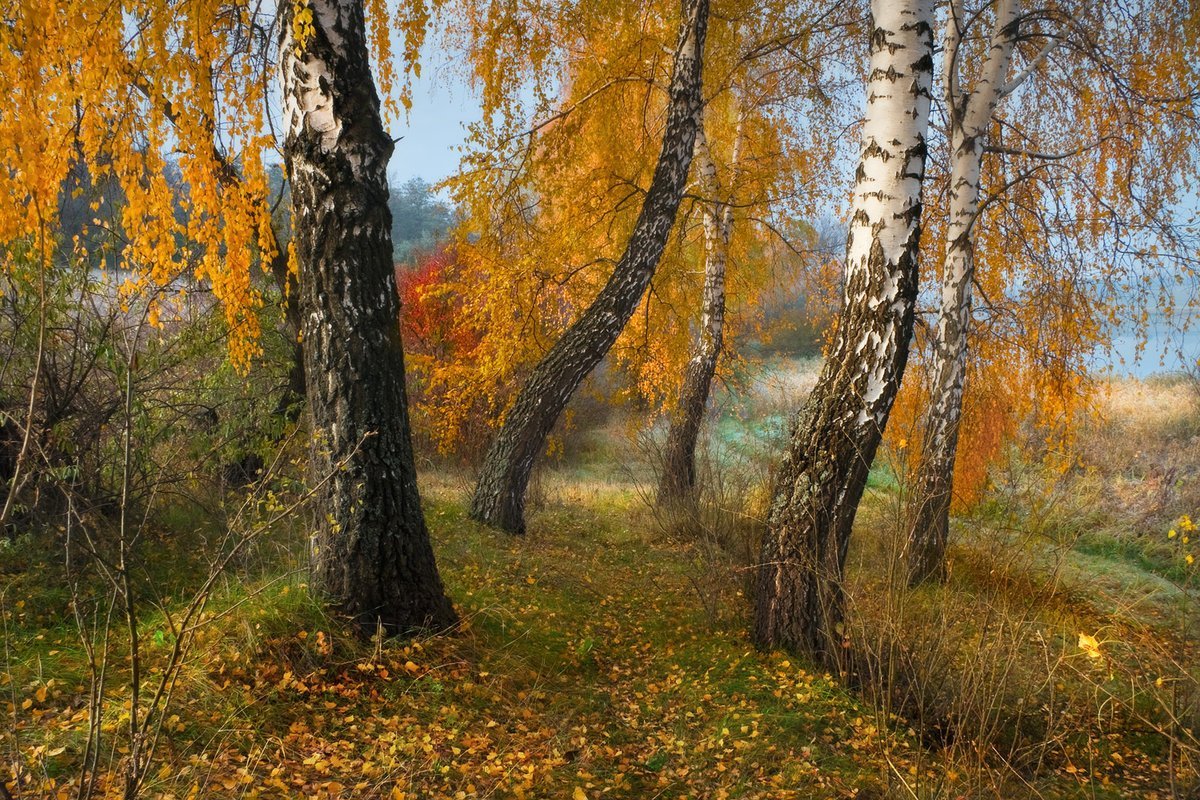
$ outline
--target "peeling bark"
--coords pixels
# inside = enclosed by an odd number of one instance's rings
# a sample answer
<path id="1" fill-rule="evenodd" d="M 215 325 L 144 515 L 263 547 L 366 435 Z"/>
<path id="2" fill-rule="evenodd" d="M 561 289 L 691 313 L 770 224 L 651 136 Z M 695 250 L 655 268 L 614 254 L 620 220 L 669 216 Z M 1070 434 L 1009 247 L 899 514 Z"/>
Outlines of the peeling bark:
<path id="1" fill-rule="evenodd" d="M 534 463 L 544 450 L 546 438 L 577 388 L 612 347 L 639 303 L 657 267 L 672 228 L 685 189 L 701 106 L 701 64 L 709 10 L 709 0 L 685 0 L 680 40 L 675 55 L 663 145 L 648 193 L 627 247 L 605 286 L 581 317 L 565 332 L 535 369 L 518 396 L 485 459 L 471 504 L 471 518 L 515 534 L 525 531 L 524 498 Z"/>
<path id="2" fill-rule="evenodd" d="M 712 383 L 723 346 L 728 252 L 733 220 L 733 207 L 727 202 L 722 202 L 716 167 L 711 155 L 704 124 L 700 123 L 697 130 L 694 153 L 700 188 L 705 197 L 702 210 L 705 239 L 705 277 L 702 299 L 702 321 L 685 370 L 678 401 L 671 415 L 657 497 L 659 506 L 683 502 L 693 497 L 696 486 L 695 452 Z M 742 144 L 743 122 L 740 116 L 736 128 L 731 167 L 736 174 Z"/>
<path id="3" fill-rule="evenodd" d="M 910 585 L 945 579 L 950 504 L 966 373 L 975 263 L 974 232 L 980 209 L 980 180 L 985 136 L 994 112 L 1002 97 L 1018 29 L 1018 0 L 999 0 L 985 63 L 977 83 L 969 93 L 962 93 L 957 76 L 960 66 L 948 60 L 943 84 L 949 116 L 952 165 L 947 233 L 942 278 L 942 289 L 933 362 L 934 381 L 925 420 L 922 452 L 909 517 L 907 556 Z M 962 32 L 952 18 L 947 27 L 945 51 L 960 59 Z M 962 9 L 958 7 L 958 24 L 963 24 Z"/>
<path id="4" fill-rule="evenodd" d="M 380 625 L 390 633 L 446 628 L 456 617 L 444 593 L 421 510 L 411 444 L 392 257 L 386 167 L 394 147 L 380 120 L 379 100 L 370 70 L 361 0 L 310 0 L 313 30 L 300 43 L 291 36 L 298 3 L 281 2 L 280 35 L 281 84 L 285 118 L 284 157 L 292 193 L 295 248 L 299 263 L 306 385 L 313 421 L 312 464 L 321 483 L 318 506 L 323 518 L 312 539 L 311 566 L 313 588 L 367 632 Z"/>
<path id="5" fill-rule="evenodd" d="M 842 668 L 848 643 L 844 629 L 844 567 L 853 519 L 907 360 L 917 289 L 917 261 L 932 74 L 931 0 L 873 0 L 866 118 L 847 249 L 845 296 L 834 343 L 814 390 L 794 421 L 790 443 L 777 478 L 757 576 L 754 639 L 760 648 L 778 647 L 811 655 L 835 668 Z"/>

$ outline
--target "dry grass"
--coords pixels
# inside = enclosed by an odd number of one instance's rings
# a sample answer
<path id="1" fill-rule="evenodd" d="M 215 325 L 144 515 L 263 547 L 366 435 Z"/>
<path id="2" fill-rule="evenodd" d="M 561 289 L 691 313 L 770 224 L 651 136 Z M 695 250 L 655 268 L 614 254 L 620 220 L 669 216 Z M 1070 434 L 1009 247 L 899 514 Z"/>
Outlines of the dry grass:
<path id="1" fill-rule="evenodd" d="M 1108 514 L 1136 528 L 1159 526 L 1183 514 L 1194 512 L 1200 504 L 1200 398 L 1192 381 L 1181 377 L 1149 379 L 1145 381 L 1123 380 L 1110 382 L 1102 392 L 1098 407 L 1099 415 L 1085 422 L 1079 438 L 1080 458 L 1105 489 L 1099 498 Z"/>

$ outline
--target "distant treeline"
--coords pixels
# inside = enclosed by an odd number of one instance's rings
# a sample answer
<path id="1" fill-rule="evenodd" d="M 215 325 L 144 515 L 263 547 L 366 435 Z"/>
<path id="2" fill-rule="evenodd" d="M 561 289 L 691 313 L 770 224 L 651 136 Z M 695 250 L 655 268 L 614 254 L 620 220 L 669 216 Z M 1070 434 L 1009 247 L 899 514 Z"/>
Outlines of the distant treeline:
<path id="1" fill-rule="evenodd" d="M 87 245 L 96 266 L 107 269 L 117 268 L 119 259 L 116 243 L 123 198 L 119 187 L 109 179 L 101 185 L 94 184 L 85 166 L 77 165 L 63 186 L 60 198 L 60 213 L 62 240 L 67 243 L 77 238 Z M 457 212 L 437 195 L 432 185 L 420 178 L 413 178 L 390 188 L 389 206 L 392 216 L 393 256 L 397 263 L 410 261 L 415 253 L 431 250 L 444 241 L 457 219 Z M 285 244 L 291 237 L 290 199 L 281 164 L 269 167 L 270 202 L 281 239 Z M 189 192 L 177 164 L 168 161 L 167 179 L 182 198 Z M 184 213 L 181 203 L 175 212 L 182 220 Z"/>
<path id="2" fill-rule="evenodd" d="M 390 187 L 389 206 L 392 217 L 393 260 L 398 263 L 410 261 L 415 253 L 431 250 L 444 240 L 456 222 L 457 212 L 439 197 L 431 184 L 418 177 Z M 273 165 L 269 177 L 272 202 L 281 237 L 290 238 L 290 205 L 281 165 Z M 284 202 L 278 202 L 282 193 Z"/>

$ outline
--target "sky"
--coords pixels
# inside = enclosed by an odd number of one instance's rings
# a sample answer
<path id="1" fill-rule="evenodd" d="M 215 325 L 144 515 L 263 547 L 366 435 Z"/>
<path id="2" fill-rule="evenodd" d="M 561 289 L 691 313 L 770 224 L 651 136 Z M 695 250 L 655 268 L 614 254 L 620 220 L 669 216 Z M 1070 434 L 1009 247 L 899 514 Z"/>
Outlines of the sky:
<path id="1" fill-rule="evenodd" d="M 460 156 L 459 149 L 467 135 L 466 125 L 482 118 L 478 99 L 450 65 L 435 58 L 423 63 L 422 77 L 413 81 L 413 104 L 407 120 L 401 119 L 391 125 L 393 137 L 403 137 L 396 146 L 389 168 L 389 175 L 394 183 L 402 183 L 412 178 L 421 178 L 430 183 L 436 183 L 457 172 Z"/>

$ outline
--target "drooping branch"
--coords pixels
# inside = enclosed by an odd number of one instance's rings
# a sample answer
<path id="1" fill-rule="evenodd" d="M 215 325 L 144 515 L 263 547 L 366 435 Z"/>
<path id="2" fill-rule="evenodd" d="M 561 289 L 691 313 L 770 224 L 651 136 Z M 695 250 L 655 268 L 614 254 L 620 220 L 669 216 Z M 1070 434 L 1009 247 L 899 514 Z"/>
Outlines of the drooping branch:
<path id="1" fill-rule="evenodd" d="M 281 295 L 288 334 L 292 344 L 292 359 L 286 390 L 279 400 L 277 410 L 293 417 L 298 413 L 304 398 L 305 381 L 301 337 L 302 322 L 299 304 L 299 284 L 296 275 L 290 267 L 287 252 L 273 218 L 267 226 L 270 239 L 270 248 L 267 260 L 268 269 Z M 209 156 L 217 166 L 216 177 L 226 190 L 243 191 L 245 187 L 237 167 L 217 145 L 215 124 L 209 115 L 203 113 L 200 125 L 207 133 L 212 145 Z M 127 62 L 124 66 L 132 86 L 150 102 L 158 105 L 159 111 L 167 121 L 177 128 L 181 124 L 180 114 L 171 99 L 158 93 L 148 77 L 135 69 L 133 65 Z M 279 201 L 284 197 L 281 191 Z"/>

